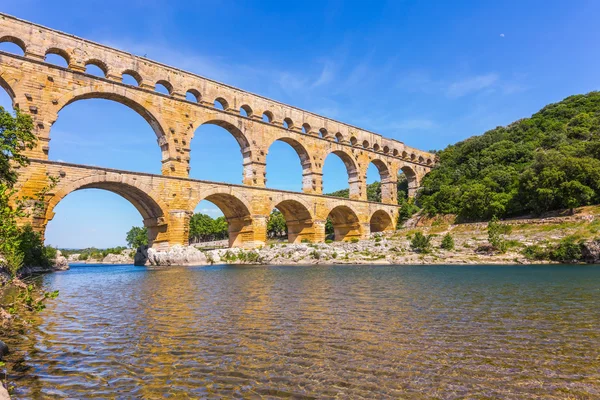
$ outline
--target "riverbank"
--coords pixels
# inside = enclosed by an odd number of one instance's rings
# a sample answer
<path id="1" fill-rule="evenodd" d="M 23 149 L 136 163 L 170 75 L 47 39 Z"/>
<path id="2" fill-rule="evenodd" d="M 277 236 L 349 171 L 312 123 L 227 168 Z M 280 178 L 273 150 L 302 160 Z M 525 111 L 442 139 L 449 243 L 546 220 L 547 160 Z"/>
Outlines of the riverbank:
<path id="1" fill-rule="evenodd" d="M 274 265 L 293 264 L 433 264 L 534 264 L 558 262 L 582 262 L 595 264 L 600 262 L 600 220 L 595 209 L 581 210 L 575 215 L 533 219 L 519 219 L 499 222 L 510 227 L 502 238 L 506 251 L 497 251 L 489 242 L 487 223 L 452 224 L 441 221 L 412 221 L 413 226 L 387 234 L 373 235 L 371 239 L 354 242 L 309 243 L 296 244 L 272 243 L 254 250 L 233 249 L 220 249 L 204 251 L 193 246 L 175 246 L 167 251 L 148 250 L 147 265 L 202 265 L 218 263 L 243 264 L 270 264 Z M 566 260 L 553 259 L 553 253 L 566 240 L 571 242 L 581 253 L 578 259 Z M 414 236 L 420 233 L 430 238 L 430 246 L 426 249 L 415 249 L 411 243 Z M 445 235 L 451 235 L 454 245 L 452 249 L 442 249 L 442 242 Z"/>

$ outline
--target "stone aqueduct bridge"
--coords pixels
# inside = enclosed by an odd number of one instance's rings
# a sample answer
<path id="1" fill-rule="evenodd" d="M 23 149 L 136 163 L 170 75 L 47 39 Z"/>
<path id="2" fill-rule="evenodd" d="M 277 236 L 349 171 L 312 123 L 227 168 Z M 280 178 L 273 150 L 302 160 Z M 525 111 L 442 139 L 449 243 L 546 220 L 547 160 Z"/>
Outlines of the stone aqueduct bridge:
<path id="1" fill-rule="evenodd" d="M 252 247 L 265 243 L 268 214 L 276 207 L 284 214 L 289 230 L 289 241 L 324 241 L 325 222 L 328 216 L 334 224 L 336 240 L 367 236 L 372 232 L 393 230 L 398 211 L 396 192 L 397 177 L 401 170 L 409 180 L 409 195 L 414 195 L 421 179 L 434 165 L 434 155 L 409 147 L 398 141 L 333 120 L 156 62 L 0 13 L 0 42 L 12 42 L 21 48 L 23 55 L 0 52 L 0 84 L 10 95 L 14 105 L 31 115 L 39 141 L 36 148 L 28 152 L 32 164 L 22 169 L 17 188 L 20 195 L 33 195 L 49 184 L 49 176 L 59 176 L 59 183 L 46 195 L 45 210 L 30 219 L 33 227 L 42 232 L 54 215 L 53 209 L 60 200 L 73 191 L 88 188 L 104 189 L 118 194 L 131 202 L 142 215 L 154 247 L 187 243 L 190 216 L 200 200 L 210 200 L 222 210 L 229 224 L 230 245 Z M 108 99 L 124 104 L 140 114 L 154 130 L 162 155 L 162 176 L 48 161 L 52 126 L 62 108 L 78 100 L 92 98 Z M 188 179 L 191 142 L 195 131 L 201 124 L 213 124 L 223 127 L 236 138 L 243 156 L 243 185 L 236 185 Z M 279 139 L 296 149 L 303 171 L 303 193 L 266 189 L 266 158 L 270 145 Z M 322 195 L 322 168 L 325 159 L 331 152 L 340 157 L 346 166 L 351 199 L 340 199 Z M 377 166 L 382 184 L 382 203 L 366 202 L 366 171 L 371 162 Z M 69 67 L 61 67 L 45 61 L 48 54 L 58 54 L 64 58 Z M 103 71 L 104 78 L 86 73 L 87 65 L 95 65 Z M 138 85 L 123 84 L 123 75 L 133 76 Z M 154 90 L 157 84 L 163 85 L 170 93 L 164 94 Z"/>

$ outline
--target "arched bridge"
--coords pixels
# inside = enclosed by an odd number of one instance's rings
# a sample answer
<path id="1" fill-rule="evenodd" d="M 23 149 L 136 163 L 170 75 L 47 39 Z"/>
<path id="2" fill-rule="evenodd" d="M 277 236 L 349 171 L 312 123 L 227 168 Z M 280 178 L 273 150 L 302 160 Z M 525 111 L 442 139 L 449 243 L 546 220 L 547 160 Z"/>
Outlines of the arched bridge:
<path id="1" fill-rule="evenodd" d="M 265 242 L 267 217 L 275 206 L 285 215 L 290 241 L 306 240 L 323 241 L 325 221 L 329 217 L 334 224 L 337 240 L 367 236 L 370 232 L 392 230 L 398 213 L 396 184 L 398 174 L 402 171 L 409 181 L 409 195 L 414 195 L 421 179 L 433 166 L 435 159 L 433 154 L 409 147 L 400 142 L 187 72 L 99 44 L 0 13 L 0 42 L 12 42 L 21 48 L 22 56 L 0 51 L 0 85 L 10 94 L 14 105 L 32 116 L 39 145 L 27 154 L 32 161 L 23 171 L 17 187 L 21 195 L 32 195 L 47 185 L 49 175 L 60 177 L 58 184 L 46 197 L 46 210 L 31 220 L 35 228 L 43 233 L 56 204 L 71 191 L 88 188 L 105 189 L 123 196 L 140 211 L 155 247 L 187 243 L 189 219 L 197 203 L 204 199 L 212 201 L 222 210 L 229 224 L 231 246 L 256 246 Z M 162 156 L 162 176 L 48 161 L 52 126 L 62 108 L 76 101 L 91 98 L 109 99 L 126 105 L 142 116 L 153 127 Z M 223 127 L 236 138 L 243 156 L 243 186 L 189 179 L 190 144 L 196 129 L 205 123 Z M 299 156 L 303 170 L 303 193 L 265 189 L 267 151 L 276 140 L 290 144 Z M 340 157 L 346 166 L 351 199 L 334 198 L 322 195 L 322 168 L 326 157 L 332 153 Z M 381 177 L 382 203 L 366 202 L 366 171 L 371 162 L 376 166 Z M 48 53 L 64 57 L 67 67 L 62 67 L 46 62 Z M 100 77 L 85 72 L 88 65 L 99 67 L 104 76 Z M 168 94 L 156 91 L 158 84 L 166 89 Z"/>

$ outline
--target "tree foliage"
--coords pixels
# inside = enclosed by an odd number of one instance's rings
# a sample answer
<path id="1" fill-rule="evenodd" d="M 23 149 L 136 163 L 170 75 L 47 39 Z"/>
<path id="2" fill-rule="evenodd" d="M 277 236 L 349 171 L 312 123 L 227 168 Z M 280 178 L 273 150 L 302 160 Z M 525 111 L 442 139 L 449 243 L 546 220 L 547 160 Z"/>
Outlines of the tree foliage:
<path id="1" fill-rule="evenodd" d="M 506 127 L 500 127 L 450 146 L 439 152 L 439 163 L 422 181 L 423 189 L 419 192 L 418 203 L 428 214 L 456 214 L 463 220 L 488 220 L 495 216 L 501 218 L 575 207 L 600 203 L 600 92 L 592 92 L 586 95 L 571 96 L 558 103 L 547 106 L 530 118 L 520 120 Z"/>
<path id="2" fill-rule="evenodd" d="M 267 233 L 268 237 L 273 238 L 287 236 L 287 227 L 285 219 L 281 212 L 277 210 L 273 210 L 270 215 L 267 224 Z"/>
<path id="3" fill-rule="evenodd" d="M 424 253 L 428 253 L 431 249 L 431 243 L 432 235 L 425 235 L 421 232 L 417 231 L 412 238 L 410 244 L 412 250 L 418 252 Z"/>
<path id="4" fill-rule="evenodd" d="M 1 266 L 7 270 L 12 276 L 16 276 L 22 266 L 39 266 L 46 267 L 50 265 L 49 255 L 53 251 L 45 248 L 40 235 L 29 226 L 19 227 L 16 221 L 32 212 L 39 212 L 43 207 L 43 202 L 37 201 L 44 197 L 56 182 L 54 178 L 50 177 L 50 185 L 42 190 L 34 199 L 26 198 L 12 199 L 15 193 L 13 187 L 18 177 L 18 167 L 27 165 L 28 160 L 23 152 L 34 147 L 36 143 L 36 138 L 32 131 L 34 127 L 30 116 L 20 113 L 18 109 L 13 114 L 0 107 L 0 252 Z M 33 200 L 33 207 L 28 203 Z"/>
<path id="5" fill-rule="evenodd" d="M 135 249 L 148 244 L 148 233 L 146 227 L 136 227 L 134 226 L 127 232 L 126 237 L 126 241 L 129 247 Z"/>
<path id="6" fill-rule="evenodd" d="M 447 233 L 443 238 L 440 247 L 445 250 L 450 250 L 454 249 L 455 245 L 454 240 L 450 233 Z"/>
<path id="7" fill-rule="evenodd" d="M 223 216 L 214 219 L 207 215 L 200 213 L 195 213 L 190 220 L 190 242 L 199 242 L 212 241 L 226 239 L 228 236 L 228 224 Z"/>

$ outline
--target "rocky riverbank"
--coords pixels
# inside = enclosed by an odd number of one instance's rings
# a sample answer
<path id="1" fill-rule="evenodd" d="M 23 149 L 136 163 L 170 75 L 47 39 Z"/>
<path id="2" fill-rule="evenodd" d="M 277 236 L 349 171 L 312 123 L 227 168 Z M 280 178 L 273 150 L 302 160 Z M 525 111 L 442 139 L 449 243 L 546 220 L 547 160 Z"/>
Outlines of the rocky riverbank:
<path id="1" fill-rule="evenodd" d="M 466 224 L 427 226 L 400 230 L 388 235 L 376 235 L 369 239 L 356 242 L 308 243 L 295 244 L 273 243 L 254 250 L 234 249 L 221 249 L 205 251 L 191 246 L 175 246 L 167 251 L 148 249 L 145 264 L 158 266 L 179 265 L 202 265 L 222 263 L 237 264 L 303 264 L 307 265 L 320 264 L 534 264 L 556 262 L 573 262 L 600 263 L 600 240 L 596 234 L 600 229 L 600 220 L 593 216 L 585 215 L 580 217 L 538 221 L 507 221 L 502 223 L 511 225 L 511 232 L 504 235 L 503 239 L 506 245 L 506 251 L 502 252 L 496 250 L 488 243 L 487 224 Z M 579 253 L 571 261 L 552 259 L 553 255 L 566 238 L 572 238 L 574 245 L 570 247 Z M 430 247 L 425 251 L 414 249 L 411 245 L 412 239 L 418 232 L 430 238 Z M 442 249 L 442 240 L 447 233 L 454 241 L 453 250 Z"/>

